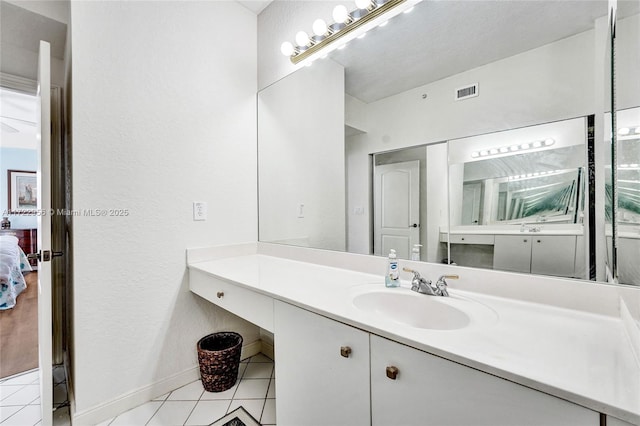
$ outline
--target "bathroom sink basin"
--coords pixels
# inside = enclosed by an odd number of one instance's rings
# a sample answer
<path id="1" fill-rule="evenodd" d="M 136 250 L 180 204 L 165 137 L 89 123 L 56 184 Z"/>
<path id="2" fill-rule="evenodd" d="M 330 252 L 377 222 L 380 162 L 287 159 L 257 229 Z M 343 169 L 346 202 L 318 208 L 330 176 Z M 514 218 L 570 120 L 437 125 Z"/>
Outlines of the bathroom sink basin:
<path id="1" fill-rule="evenodd" d="M 388 320 L 408 326 L 416 328 L 434 330 L 455 330 L 469 327 L 472 323 L 483 322 L 497 318 L 495 312 L 489 308 L 476 302 L 455 296 L 449 297 L 430 296 L 421 294 L 402 288 L 395 288 L 361 292 L 353 297 L 352 302 L 354 306 L 360 310 L 377 316 L 381 316 Z"/>

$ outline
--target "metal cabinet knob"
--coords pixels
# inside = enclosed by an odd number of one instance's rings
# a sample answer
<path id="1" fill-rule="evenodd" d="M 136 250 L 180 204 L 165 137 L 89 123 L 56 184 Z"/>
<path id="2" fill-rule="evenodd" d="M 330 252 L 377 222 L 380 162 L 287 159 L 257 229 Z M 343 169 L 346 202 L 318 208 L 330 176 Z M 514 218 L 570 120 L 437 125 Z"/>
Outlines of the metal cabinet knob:
<path id="1" fill-rule="evenodd" d="M 218 292 L 217 293 L 217 297 L 219 298 L 223 298 L 224 296 L 224 292 L 220 291 Z"/>
<path id="2" fill-rule="evenodd" d="M 526 242 L 529 240 L 525 239 L 522 241 L 526 243 Z"/>
<path id="3" fill-rule="evenodd" d="M 340 349 L 340 354 L 342 357 L 349 358 L 350 354 L 351 354 L 352 350 L 349 346 L 342 346 Z"/>
<path id="4" fill-rule="evenodd" d="M 397 367 L 393 366 L 390 366 L 386 367 L 386 375 L 389 379 L 394 380 L 396 380 L 397 376 L 399 371 Z"/>

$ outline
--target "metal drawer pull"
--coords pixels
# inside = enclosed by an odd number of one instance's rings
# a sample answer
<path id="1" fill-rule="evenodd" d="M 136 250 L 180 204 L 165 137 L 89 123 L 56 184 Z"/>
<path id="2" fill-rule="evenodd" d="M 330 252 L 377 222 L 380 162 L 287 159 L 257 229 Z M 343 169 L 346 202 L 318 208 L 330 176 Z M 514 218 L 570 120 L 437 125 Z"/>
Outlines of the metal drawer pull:
<path id="1" fill-rule="evenodd" d="M 386 367 L 386 374 L 388 378 L 392 380 L 396 380 L 397 376 L 399 371 L 397 367 L 393 366 L 390 366 Z"/>
<path id="2" fill-rule="evenodd" d="M 349 358 L 350 355 L 352 351 L 350 347 L 348 346 L 342 346 L 340 349 L 340 353 L 342 357 Z"/>
<path id="3" fill-rule="evenodd" d="M 223 298 L 224 296 L 224 292 L 220 291 L 218 292 L 217 293 L 217 297 L 219 298 Z"/>

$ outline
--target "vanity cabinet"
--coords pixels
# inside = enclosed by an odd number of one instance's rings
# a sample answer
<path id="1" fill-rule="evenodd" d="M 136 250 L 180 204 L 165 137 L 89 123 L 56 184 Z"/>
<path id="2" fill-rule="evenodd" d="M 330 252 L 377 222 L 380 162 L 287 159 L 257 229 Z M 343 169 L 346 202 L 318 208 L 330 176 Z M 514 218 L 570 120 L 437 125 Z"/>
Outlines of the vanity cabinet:
<path id="1" fill-rule="evenodd" d="M 435 425 L 498 425 L 599 426 L 599 413 L 549 395 L 409 347 L 372 334 L 370 339 L 371 361 L 371 401 L 373 426 L 408 425 L 422 426 Z M 395 378 L 390 378 L 387 372 L 392 367 L 398 370 Z"/>
<path id="2" fill-rule="evenodd" d="M 522 235 L 496 235 L 494 249 L 494 269 L 507 271 L 570 277 L 575 276 L 576 235 L 546 235 L 524 234 Z"/>
<path id="3" fill-rule="evenodd" d="M 340 323 L 280 301 L 275 300 L 274 305 L 274 332 L 276 390 L 277 394 L 276 403 L 277 422 L 279 426 L 327 425 L 339 426 L 370 425 L 369 360 L 369 333 Z"/>

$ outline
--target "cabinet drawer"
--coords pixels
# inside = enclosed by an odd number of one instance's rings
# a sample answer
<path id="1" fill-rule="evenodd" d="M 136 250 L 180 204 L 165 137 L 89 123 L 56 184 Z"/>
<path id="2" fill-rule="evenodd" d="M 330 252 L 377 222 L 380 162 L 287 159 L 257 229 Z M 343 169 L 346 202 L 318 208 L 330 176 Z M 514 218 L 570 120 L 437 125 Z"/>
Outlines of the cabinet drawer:
<path id="1" fill-rule="evenodd" d="M 450 244 L 469 244 L 490 245 L 494 245 L 494 235 L 472 234 L 450 234 Z"/>
<path id="2" fill-rule="evenodd" d="M 196 270 L 190 269 L 189 274 L 190 290 L 200 296 L 234 314 L 253 323 L 270 332 L 274 332 L 273 321 L 273 298 L 236 285 Z"/>

